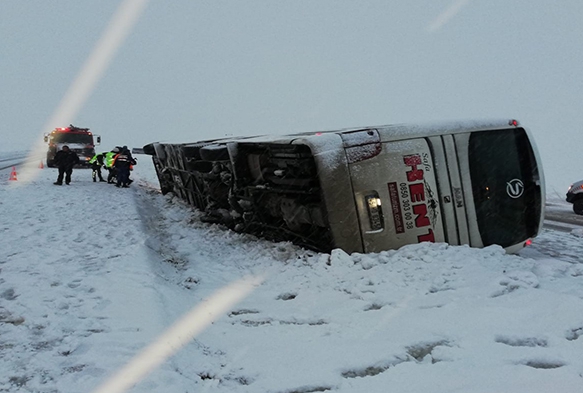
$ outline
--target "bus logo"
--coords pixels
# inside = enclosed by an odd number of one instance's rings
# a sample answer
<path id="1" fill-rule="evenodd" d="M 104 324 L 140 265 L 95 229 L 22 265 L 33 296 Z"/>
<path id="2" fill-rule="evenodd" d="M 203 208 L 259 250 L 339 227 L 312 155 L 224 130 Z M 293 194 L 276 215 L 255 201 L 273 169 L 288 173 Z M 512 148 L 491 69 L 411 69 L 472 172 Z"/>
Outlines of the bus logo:
<path id="1" fill-rule="evenodd" d="M 514 179 L 506 183 L 507 184 L 506 191 L 509 196 L 514 199 L 518 198 L 523 195 L 524 189 L 524 185 L 522 181 L 518 179 Z"/>

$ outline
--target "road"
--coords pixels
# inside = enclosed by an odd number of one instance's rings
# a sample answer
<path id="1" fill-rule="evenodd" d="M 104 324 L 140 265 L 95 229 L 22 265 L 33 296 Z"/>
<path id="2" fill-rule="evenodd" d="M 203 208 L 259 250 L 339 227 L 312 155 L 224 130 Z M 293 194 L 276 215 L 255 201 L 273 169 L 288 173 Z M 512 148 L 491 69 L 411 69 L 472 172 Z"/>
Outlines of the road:
<path id="1" fill-rule="evenodd" d="M 17 166 L 23 164 L 25 161 L 26 156 L 18 156 L 16 157 L 0 159 L 0 170 L 8 169 L 14 167 L 12 166 Z"/>
<path id="2" fill-rule="evenodd" d="M 546 206 L 544 226 L 546 228 L 553 229 L 565 232 L 569 232 L 574 229 L 583 227 L 583 216 L 575 214 L 572 209 L 572 204 L 565 202 L 567 201 L 554 200 L 550 201 L 547 201 Z"/>

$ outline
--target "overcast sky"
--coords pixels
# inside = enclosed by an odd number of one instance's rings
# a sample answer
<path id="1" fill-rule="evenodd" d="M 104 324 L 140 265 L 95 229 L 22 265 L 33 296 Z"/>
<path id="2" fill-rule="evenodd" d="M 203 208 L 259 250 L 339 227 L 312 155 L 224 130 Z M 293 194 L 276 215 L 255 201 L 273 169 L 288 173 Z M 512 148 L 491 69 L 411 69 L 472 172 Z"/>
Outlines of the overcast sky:
<path id="1" fill-rule="evenodd" d="M 534 133 L 542 156 L 549 189 L 564 193 L 570 183 L 583 178 L 581 151 L 583 147 L 583 1 L 577 0 L 544 1 L 540 0 L 429 0 L 389 1 L 300 0 L 288 1 L 262 0 L 233 1 L 151 0 L 91 93 L 70 122 L 101 134 L 103 150 L 118 145 L 140 146 L 153 141 L 188 142 L 221 136 L 295 132 L 408 122 L 478 118 L 516 118 Z M 120 0 L 5 1 L 0 1 L 0 150 L 23 150 L 40 141 L 44 128 L 84 65 L 120 5 Z"/>

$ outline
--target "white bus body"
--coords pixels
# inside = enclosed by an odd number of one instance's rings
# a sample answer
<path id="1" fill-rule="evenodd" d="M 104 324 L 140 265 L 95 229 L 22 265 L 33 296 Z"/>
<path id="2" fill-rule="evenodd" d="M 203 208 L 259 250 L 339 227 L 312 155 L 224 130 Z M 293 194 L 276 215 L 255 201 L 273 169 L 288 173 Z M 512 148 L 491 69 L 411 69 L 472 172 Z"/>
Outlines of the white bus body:
<path id="1" fill-rule="evenodd" d="M 144 153 L 152 155 L 163 192 L 173 192 L 206 213 L 205 220 L 224 224 L 234 229 L 276 240 L 289 240 L 320 251 L 340 248 L 349 253 L 377 252 L 425 241 L 480 247 L 498 243 L 509 252 L 516 252 L 537 236 L 542 227 L 545 196 L 544 178 L 538 152 L 530 133 L 513 120 L 444 123 L 428 125 L 390 125 L 298 134 L 232 138 L 182 144 L 154 143 L 144 146 Z"/>

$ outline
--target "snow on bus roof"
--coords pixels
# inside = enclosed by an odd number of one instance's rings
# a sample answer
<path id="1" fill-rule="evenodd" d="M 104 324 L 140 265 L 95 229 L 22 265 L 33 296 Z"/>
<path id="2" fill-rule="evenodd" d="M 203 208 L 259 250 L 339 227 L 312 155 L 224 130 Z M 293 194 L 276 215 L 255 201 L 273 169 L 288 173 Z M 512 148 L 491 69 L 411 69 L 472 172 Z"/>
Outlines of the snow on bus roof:
<path id="1" fill-rule="evenodd" d="M 378 130 L 381 137 L 381 142 L 406 139 L 414 137 L 423 137 L 435 135 L 478 131 L 495 130 L 516 127 L 518 126 L 518 121 L 511 119 L 494 119 L 490 120 L 475 120 L 443 121 L 419 123 L 406 123 L 371 126 L 353 127 L 333 130 L 313 131 L 285 134 L 271 134 L 252 136 L 237 136 L 201 141 L 181 143 L 181 145 L 195 145 L 200 143 L 209 144 L 217 143 L 224 144 L 231 142 L 258 143 L 293 143 L 297 143 L 303 140 L 315 138 L 322 140 L 324 135 L 341 134 L 374 129 Z"/>

